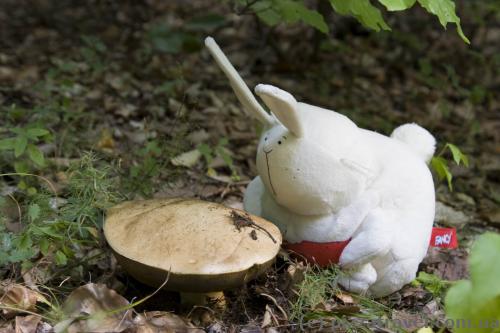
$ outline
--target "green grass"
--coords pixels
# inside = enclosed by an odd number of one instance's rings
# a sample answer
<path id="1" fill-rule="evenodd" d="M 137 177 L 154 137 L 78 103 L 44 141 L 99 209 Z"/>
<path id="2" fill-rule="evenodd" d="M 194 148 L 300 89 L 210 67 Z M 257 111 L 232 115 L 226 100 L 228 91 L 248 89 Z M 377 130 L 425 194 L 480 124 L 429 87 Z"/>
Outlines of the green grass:
<path id="1" fill-rule="evenodd" d="M 390 323 L 387 319 L 391 318 L 391 309 L 384 305 L 368 297 L 357 295 L 351 295 L 353 299 L 353 304 L 349 304 L 343 305 L 340 301 L 335 299 L 335 295 L 343 293 L 338 284 L 338 280 L 343 274 L 337 266 L 324 269 L 314 266 L 308 266 L 305 272 L 303 281 L 296 286 L 294 291 L 296 295 L 290 302 L 289 310 L 290 322 L 294 323 L 298 323 L 299 327 L 306 328 L 327 328 L 331 326 L 343 329 L 348 332 L 372 332 L 370 323 Z M 404 332 L 404 330 L 396 330 L 399 332 Z M 326 303 L 330 307 L 325 307 Z"/>
<path id="2" fill-rule="evenodd" d="M 67 269 L 84 266 L 89 252 L 99 245 L 99 231 L 102 226 L 105 209 L 124 198 L 118 190 L 118 180 L 112 177 L 112 171 L 110 166 L 97 160 L 93 153 L 84 153 L 78 163 L 70 167 L 65 173 L 68 177 L 67 184 L 63 188 L 62 193 L 54 194 L 50 188 L 39 184 L 35 193 L 16 193 L 16 203 L 19 215 L 17 219 L 21 231 L 14 232 L 6 227 L 8 216 L 2 216 L 3 221 L 0 225 L 0 266 L 14 265 L 13 272 L 17 271 L 16 267 L 20 265 L 22 271 L 33 269 L 42 270 L 41 262 L 51 262 L 56 264 L 44 268 L 44 278 L 41 282 L 45 284 L 63 273 L 68 273 Z M 3 205 L 7 205 L 7 201 L 15 198 L 11 195 L 11 199 L 3 198 Z M 13 175 L 21 180 L 27 176 Z"/>

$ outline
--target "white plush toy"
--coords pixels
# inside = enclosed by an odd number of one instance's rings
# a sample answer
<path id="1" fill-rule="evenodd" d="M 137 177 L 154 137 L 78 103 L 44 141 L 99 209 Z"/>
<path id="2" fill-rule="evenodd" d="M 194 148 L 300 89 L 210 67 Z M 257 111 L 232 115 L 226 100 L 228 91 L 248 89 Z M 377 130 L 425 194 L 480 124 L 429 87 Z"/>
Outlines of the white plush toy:
<path id="1" fill-rule="evenodd" d="M 433 180 L 427 165 L 435 150 L 435 140 L 429 132 L 416 124 L 405 124 L 395 129 L 390 137 L 357 127 L 350 119 L 336 112 L 296 101 L 291 94 L 274 86 L 260 84 L 254 89 L 270 110 L 270 115 L 263 109 L 213 39 L 209 37 L 204 41 L 210 52 L 226 75 L 243 107 L 265 126 L 257 151 L 257 167 L 259 174 L 248 186 L 244 199 L 245 210 L 263 217 L 278 225 L 288 243 L 305 241 L 324 242 L 351 240 L 340 256 L 339 264 L 348 274 L 339 282 L 348 290 L 380 297 L 395 292 L 414 279 L 419 265 L 426 253 L 429 244 L 435 211 L 435 196 Z"/>

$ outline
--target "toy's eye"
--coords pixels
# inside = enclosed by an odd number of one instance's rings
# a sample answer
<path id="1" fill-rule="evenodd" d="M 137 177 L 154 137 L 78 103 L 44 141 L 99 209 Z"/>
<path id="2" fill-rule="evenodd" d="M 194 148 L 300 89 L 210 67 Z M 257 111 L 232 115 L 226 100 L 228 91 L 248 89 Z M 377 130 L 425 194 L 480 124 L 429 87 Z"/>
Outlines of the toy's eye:
<path id="1" fill-rule="evenodd" d="M 278 141 L 278 144 L 281 145 L 283 143 L 280 141 Z"/>
<path id="2" fill-rule="evenodd" d="M 265 137 L 264 141 L 267 141 L 267 137 Z"/>

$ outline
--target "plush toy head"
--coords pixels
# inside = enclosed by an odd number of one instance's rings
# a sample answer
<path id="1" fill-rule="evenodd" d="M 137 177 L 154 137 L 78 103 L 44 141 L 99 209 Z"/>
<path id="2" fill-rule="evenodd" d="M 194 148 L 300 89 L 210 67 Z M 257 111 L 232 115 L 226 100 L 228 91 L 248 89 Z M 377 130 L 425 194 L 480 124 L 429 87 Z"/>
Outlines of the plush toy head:
<path id="1" fill-rule="evenodd" d="M 367 187 L 373 177 L 372 166 L 367 154 L 356 143 L 359 130 L 355 124 L 346 117 L 328 110 L 302 103 L 298 103 L 291 94 L 274 86 L 259 84 L 254 90 L 271 111 L 271 116 L 264 110 L 212 38 L 208 37 L 205 41 L 207 47 L 229 80 L 236 95 L 248 113 L 264 125 L 265 130 L 261 137 L 257 153 L 257 168 L 267 189 L 278 203 L 298 214 L 311 215 L 334 213 L 347 204 Z"/>
<path id="2" fill-rule="evenodd" d="M 355 152 L 352 148 L 352 143 L 347 138 L 355 139 L 357 127 L 346 118 L 328 111 L 320 112 L 321 108 L 316 108 L 306 104 L 296 102 L 295 98 L 287 92 L 273 86 L 260 84 L 254 89 L 271 111 L 276 120 L 268 130 L 263 133 L 257 150 L 257 168 L 266 187 L 278 203 L 299 214 L 306 215 L 314 215 L 334 212 L 347 204 L 363 190 L 369 182 L 369 173 L 363 171 L 361 167 L 352 167 L 357 163 L 349 162 Z M 314 119 L 308 119 L 307 115 L 313 113 L 312 108 L 315 108 Z"/>

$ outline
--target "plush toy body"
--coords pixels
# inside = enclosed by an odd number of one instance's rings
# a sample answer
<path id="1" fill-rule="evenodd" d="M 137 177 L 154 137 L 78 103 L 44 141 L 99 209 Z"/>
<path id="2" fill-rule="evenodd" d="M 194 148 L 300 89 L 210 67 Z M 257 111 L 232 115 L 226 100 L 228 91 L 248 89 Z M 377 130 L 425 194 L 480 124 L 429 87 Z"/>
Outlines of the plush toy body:
<path id="1" fill-rule="evenodd" d="M 229 79 L 234 90 L 247 111 L 252 113 L 266 128 L 260 140 L 257 152 L 257 166 L 259 174 L 249 185 L 245 193 L 244 206 L 250 213 L 262 216 L 276 224 L 287 241 L 293 243 L 304 241 L 326 242 L 351 240 L 343 251 L 339 263 L 349 274 L 339 282 L 346 288 L 355 292 L 368 292 L 375 296 L 384 296 L 397 290 L 414 278 L 419 264 L 425 255 L 431 234 L 435 207 L 434 186 L 431 174 L 426 164 L 434 153 L 435 141 L 429 132 L 415 124 L 407 124 L 399 127 L 388 137 L 368 130 L 360 129 L 348 118 L 333 111 L 298 102 L 288 93 L 271 85 L 259 85 L 254 89 L 271 111 L 271 115 L 266 113 L 212 39 L 208 38 L 206 44 Z"/>

